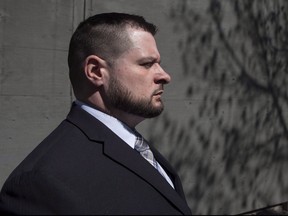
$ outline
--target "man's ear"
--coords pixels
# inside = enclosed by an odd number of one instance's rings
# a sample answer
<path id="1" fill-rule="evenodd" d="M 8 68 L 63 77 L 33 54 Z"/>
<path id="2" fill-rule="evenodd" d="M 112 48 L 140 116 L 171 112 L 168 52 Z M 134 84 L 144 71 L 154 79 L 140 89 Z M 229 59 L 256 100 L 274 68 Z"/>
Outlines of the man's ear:
<path id="1" fill-rule="evenodd" d="M 108 65 L 106 61 L 95 55 L 90 55 L 85 59 L 85 63 L 84 68 L 85 74 L 88 80 L 89 80 L 94 84 L 99 87 L 102 85 L 106 77 L 106 73 L 108 69 Z"/>

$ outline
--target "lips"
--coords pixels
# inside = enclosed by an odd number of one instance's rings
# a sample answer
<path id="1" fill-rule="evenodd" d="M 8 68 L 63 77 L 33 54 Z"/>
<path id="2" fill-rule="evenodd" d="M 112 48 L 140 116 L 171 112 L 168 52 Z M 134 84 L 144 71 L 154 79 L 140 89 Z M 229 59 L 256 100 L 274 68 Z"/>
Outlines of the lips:
<path id="1" fill-rule="evenodd" d="M 160 95 L 164 93 L 164 90 L 156 90 L 153 95 Z"/>
<path id="2" fill-rule="evenodd" d="M 161 85 L 157 88 L 159 89 L 156 89 L 153 93 L 153 95 L 160 95 L 164 93 L 164 90 L 163 85 Z"/>

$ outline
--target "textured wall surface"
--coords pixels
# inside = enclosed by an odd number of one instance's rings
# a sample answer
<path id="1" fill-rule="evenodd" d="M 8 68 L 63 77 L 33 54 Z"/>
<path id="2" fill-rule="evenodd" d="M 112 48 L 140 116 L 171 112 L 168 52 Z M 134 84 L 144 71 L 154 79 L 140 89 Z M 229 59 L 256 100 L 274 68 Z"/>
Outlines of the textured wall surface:
<path id="1" fill-rule="evenodd" d="M 285 169 L 288 164 L 288 110 L 287 79 L 288 45 L 287 41 L 288 25 L 288 2 L 281 0 L 271 1 L 235 0 L 231 1 L 189 0 L 60 0 L 0 0 L 0 187 L 9 174 L 24 157 L 66 116 L 73 98 L 68 78 L 67 55 L 69 40 L 74 29 L 83 18 L 98 13 L 115 11 L 139 14 L 160 27 L 156 38 L 161 55 L 163 68 L 172 75 L 172 83 L 166 87 L 164 97 L 166 108 L 161 116 L 141 123 L 138 128 L 148 140 L 149 138 L 174 166 L 180 175 L 189 204 L 194 214 L 235 214 L 288 201 L 288 174 Z"/>
<path id="2" fill-rule="evenodd" d="M 29 1 L 5 0 L 0 0 L 0 7 L 0 99 L 0 184 L 2 185 L 6 177 L 12 170 L 63 118 L 68 110 L 71 98 L 66 63 L 68 38 L 70 37 L 73 26 L 74 13 L 73 15 L 73 1 L 51 1 L 47 0 L 43 1 L 33 0 Z"/>

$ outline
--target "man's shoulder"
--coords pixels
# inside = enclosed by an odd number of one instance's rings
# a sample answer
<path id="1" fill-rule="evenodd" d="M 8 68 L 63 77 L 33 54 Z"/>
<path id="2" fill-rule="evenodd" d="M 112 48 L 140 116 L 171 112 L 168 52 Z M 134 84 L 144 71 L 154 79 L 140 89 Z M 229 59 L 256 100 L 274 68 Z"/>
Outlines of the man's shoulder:
<path id="1" fill-rule="evenodd" d="M 76 161 L 79 161 L 79 159 L 89 158 L 89 157 L 102 155 L 103 151 L 102 143 L 90 140 L 85 134 L 85 133 L 75 126 L 66 120 L 65 120 L 56 128 L 38 145 L 37 145 L 17 167 L 14 171 L 11 176 L 16 175 L 27 172 L 43 170 L 47 171 L 51 170 L 55 171 L 59 170 L 60 173 L 62 169 L 63 170 L 76 169 L 78 165 Z"/>

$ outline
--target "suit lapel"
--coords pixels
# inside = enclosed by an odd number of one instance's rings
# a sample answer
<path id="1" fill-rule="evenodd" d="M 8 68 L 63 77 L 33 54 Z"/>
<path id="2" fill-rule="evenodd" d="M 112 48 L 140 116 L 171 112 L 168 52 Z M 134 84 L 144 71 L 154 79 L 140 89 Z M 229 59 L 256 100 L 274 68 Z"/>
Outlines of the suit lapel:
<path id="1" fill-rule="evenodd" d="M 164 157 L 151 145 L 150 144 L 150 149 L 151 149 L 157 161 L 158 161 L 168 174 L 168 175 L 170 174 L 173 182 L 174 184 L 175 189 L 179 194 L 182 198 L 184 200 L 186 200 L 185 195 L 183 190 L 181 181 L 178 175 Z"/>
<path id="2" fill-rule="evenodd" d="M 121 140 L 119 138 L 112 141 L 114 137 L 110 135 L 110 141 L 105 141 L 104 148 L 104 153 L 133 172 L 137 175 L 144 180 L 165 197 L 170 200 L 170 202 L 178 208 L 183 214 L 187 214 L 187 209 L 185 201 L 180 197 L 178 193 L 174 190 L 154 167 L 141 156 L 138 152 L 134 150 Z"/>
<path id="3" fill-rule="evenodd" d="M 182 189 L 179 191 L 179 181 L 178 177 L 166 163 L 164 159 L 157 151 L 156 154 L 156 158 L 160 160 L 159 162 L 172 174 L 175 181 L 176 190 L 180 192 L 179 194 L 174 190 L 158 172 L 154 167 L 149 164 L 140 154 L 130 147 L 108 128 L 103 124 L 95 118 L 77 106 L 73 105 L 67 119 L 69 121 L 78 127 L 92 140 L 103 143 L 104 147 L 104 153 L 109 157 L 134 173 L 144 180 L 153 187 L 160 193 L 169 200 L 176 207 L 184 214 L 190 214 L 190 210 L 187 206 L 185 202 L 185 198 L 183 199 L 181 192 Z M 98 130 L 95 134 L 95 127 Z"/>

